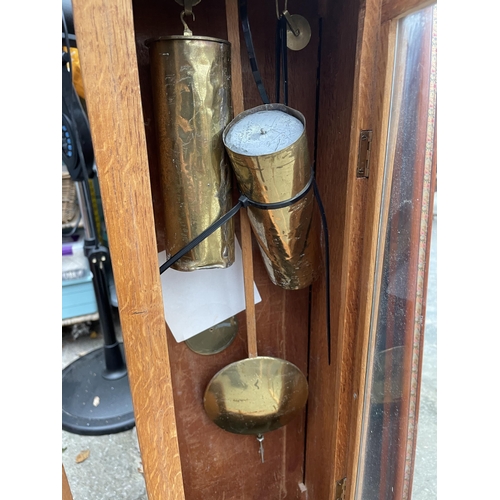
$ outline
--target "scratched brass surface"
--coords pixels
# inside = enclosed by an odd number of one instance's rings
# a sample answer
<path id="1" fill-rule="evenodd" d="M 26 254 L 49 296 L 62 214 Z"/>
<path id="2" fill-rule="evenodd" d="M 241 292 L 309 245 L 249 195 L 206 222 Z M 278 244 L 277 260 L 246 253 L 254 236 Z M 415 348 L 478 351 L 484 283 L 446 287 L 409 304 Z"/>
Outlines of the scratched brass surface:
<path id="1" fill-rule="evenodd" d="M 277 358 L 262 356 L 238 361 L 226 366 L 215 375 L 207 386 L 204 397 L 204 405 L 207 415 L 213 422 L 226 431 L 239 434 L 249 434 L 256 435 L 275 430 L 285 425 L 298 415 L 303 409 L 307 401 L 308 393 L 308 383 L 303 373 L 293 364 L 285 360 Z"/>
<path id="2" fill-rule="evenodd" d="M 180 250 L 231 208 L 231 174 L 222 140 L 222 133 L 232 116 L 230 62 L 230 46 L 227 41 L 206 37 L 170 36 L 148 41 L 151 69 L 156 130 L 160 151 L 160 160 L 163 197 L 164 201 L 166 250 L 170 257 Z M 175 263 L 172 268 L 182 271 L 229 267 L 234 261 L 234 224 L 232 220 L 225 224 Z"/>
<path id="3" fill-rule="evenodd" d="M 319 233 L 313 219 L 314 196 L 312 188 L 305 197 L 288 207 L 274 210 L 266 210 L 248 206 L 248 215 L 270 278 L 273 283 L 285 289 L 295 290 L 309 286 L 317 276 L 318 270 Z M 223 134 L 224 141 L 231 127 L 248 114 L 266 110 L 276 109 L 287 113 L 299 119 L 304 124 L 304 129 L 300 137 L 290 146 L 271 154 L 252 156 L 234 152 L 224 143 L 241 191 L 252 200 L 263 203 L 273 203 L 287 200 L 298 194 L 307 184 L 311 175 L 311 166 L 307 143 L 305 117 L 300 113 L 282 104 L 270 104 L 256 107 L 239 114 L 226 128 Z"/>

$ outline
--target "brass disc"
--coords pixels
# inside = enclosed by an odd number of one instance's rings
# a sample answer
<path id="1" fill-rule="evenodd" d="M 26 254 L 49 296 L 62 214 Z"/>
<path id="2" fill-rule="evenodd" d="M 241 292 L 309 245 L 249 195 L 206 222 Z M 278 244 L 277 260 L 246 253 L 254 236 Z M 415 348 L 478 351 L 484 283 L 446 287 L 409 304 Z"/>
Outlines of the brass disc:
<path id="1" fill-rule="evenodd" d="M 299 32 L 297 36 L 291 30 L 289 25 L 287 25 L 287 47 L 291 50 L 297 51 L 301 50 L 307 46 L 310 40 L 311 36 L 311 30 L 309 22 L 302 16 L 298 15 L 290 15 L 291 19 L 294 25 Z"/>
<path id="2" fill-rule="evenodd" d="M 232 433 L 258 435 L 275 430 L 285 425 L 301 412 L 307 402 L 308 394 L 308 384 L 304 375 L 294 364 L 279 358 L 259 356 L 238 361 L 226 366 L 215 375 L 207 386 L 204 397 L 204 407 L 209 418 L 221 428 Z"/>
<path id="3" fill-rule="evenodd" d="M 186 345 L 195 353 L 203 355 L 209 355 L 216 354 L 223 351 L 225 349 L 232 343 L 238 332 L 238 320 L 234 316 L 198 334 L 185 341 Z"/>

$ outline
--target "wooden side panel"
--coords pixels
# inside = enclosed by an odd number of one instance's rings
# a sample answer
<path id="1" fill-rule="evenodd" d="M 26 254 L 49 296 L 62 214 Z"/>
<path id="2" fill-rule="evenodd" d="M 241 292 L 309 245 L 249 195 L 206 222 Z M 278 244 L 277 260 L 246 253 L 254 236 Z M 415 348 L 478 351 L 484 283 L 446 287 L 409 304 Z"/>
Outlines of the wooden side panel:
<path id="1" fill-rule="evenodd" d="M 380 32 L 380 10 L 378 0 L 367 2 L 366 13 L 367 20 L 362 35 L 365 46 L 371 46 L 372 50 L 365 52 L 363 59 L 364 66 L 371 69 L 360 74 L 360 88 L 365 90 L 359 94 L 359 102 L 372 99 L 373 101 L 369 114 L 361 105 L 358 111 L 358 123 L 363 127 L 368 127 L 374 130 L 370 171 L 370 176 L 367 187 L 365 211 L 364 244 L 360 251 L 362 262 L 360 266 L 360 275 L 361 285 L 359 289 L 360 302 L 357 313 L 355 362 L 354 367 L 353 390 L 358 395 L 352 402 L 349 450 L 348 476 L 354 479 L 347 484 L 347 498 L 354 498 L 355 490 L 355 479 L 358 473 L 359 444 L 361 429 L 361 416 L 363 407 L 369 333 L 373 296 L 373 280 L 375 276 L 375 261 L 379 223 L 384 167 L 384 154 L 378 151 L 385 151 L 386 139 L 384 132 L 388 127 L 389 109 L 387 104 L 390 93 L 391 63 L 390 55 L 394 45 L 394 30 L 387 24 L 384 31 Z"/>
<path id="2" fill-rule="evenodd" d="M 149 500 L 183 500 L 184 495 L 173 401 L 173 394 L 159 274 L 151 192 L 137 67 L 131 2 L 124 0 L 75 0 L 73 4 L 75 25 L 78 42 L 86 99 L 111 253 L 130 383 L 143 466 Z"/>
<path id="3" fill-rule="evenodd" d="M 325 308 L 325 284 L 323 280 L 313 288 L 310 360 L 310 394 L 308 416 L 306 460 L 306 483 L 310 499 L 334 499 L 335 482 L 345 476 L 348 447 L 348 424 L 352 394 L 353 344 L 355 339 L 350 323 L 357 306 L 356 295 L 358 280 L 356 265 L 358 247 L 363 244 L 359 229 L 361 224 L 359 208 L 363 205 L 364 189 L 356 180 L 352 162 L 353 147 L 349 142 L 356 130 L 351 130 L 356 77 L 360 74 L 356 59 L 358 27 L 363 22 L 358 1 L 322 2 L 323 32 L 321 47 L 321 65 L 318 134 L 317 178 L 327 217 L 330 236 L 330 252 L 332 363 L 328 366 L 327 355 Z"/>
<path id="4" fill-rule="evenodd" d="M 62 467 L 62 500 L 73 500 L 72 492 L 71 491 L 65 470 L 64 465 Z"/>
<path id="5" fill-rule="evenodd" d="M 167 336 L 172 372 L 172 380 L 186 499 L 283 499 L 305 498 L 299 485 L 304 479 L 305 413 L 282 429 L 266 434 L 264 442 L 265 464 L 260 462 L 256 437 L 234 435 L 221 430 L 206 417 L 203 407 L 203 393 L 213 375 L 224 366 L 247 356 L 245 316 L 242 312 L 238 317 L 240 327 L 237 338 L 229 348 L 214 356 L 200 356 L 190 351 L 184 343 L 178 344 L 167 328 Z M 253 253 L 255 281 L 262 299 L 256 306 L 256 318 L 259 355 L 271 355 L 290 360 L 306 373 L 308 363 L 309 290 L 286 291 L 272 284 L 268 277 L 256 242 L 254 240 Z M 144 43 L 149 38 L 183 33 L 180 18 L 181 6 L 173 2 L 166 3 L 162 0 L 134 1 L 134 16 L 137 56 L 154 208 L 155 212 L 158 249 L 162 249 L 161 194 L 159 190 L 159 166 L 155 133 L 148 51 Z M 306 116 L 311 154 L 314 146 L 314 117 L 318 35 L 316 2 L 309 2 L 293 12 L 308 18 L 313 30 L 313 36 L 307 48 L 299 52 L 289 52 L 290 97 L 289 105 L 299 110 Z M 274 2 L 249 2 L 248 9 L 259 66 L 267 89 L 274 95 L 274 44 L 276 15 Z M 226 21 L 225 0 L 203 1 L 193 8 L 197 20 L 185 17 L 194 34 L 229 39 Z M 239 54 L 233 51 L 232 57 L 241 57 L 244 104 L 245 109 L 261 104 L 251 71 L 241 29 L 237 26 L 241 39 Z M 239 227 L 239 216 L 234 223 Z"/>
<path id="6" fill-rule="evenodd" d="M 363 463 L 359 456 L 362 425 L 362 413 L 365 394 L 365 385 L 369 387 L 371 374 L 366 371 L 369 348 L 368 344 L 370 325 L 377 324 L 378 297 L 373 294 L 374 280 L 379 282 L 381 270 L 376 268 L 377 233 L 386 234 L 388 205 L 381 208 L 381 201 L 384 176 L 391 179 L 393 160 L 387 160 L 387 171 L 384 170 L 387 155 L 391 158 L 395 153 L 392 149 L 386 150 L 389 113 L 397 115 L 399 111 L 396 107 L 390 108 L 391 98 L 396 28 L 397 21 L 382 22 L 387 15 L 389 3 L 394 8 L 393 15 L 416 8 L 417 3 L 411 0 L 390 2 L 375 0 L 367 0 L 365 25 L 362 36 L 363 46 L 372 47 L 362 54 L 360 63 L 363 69 L 359 77 L 359 103 L 356 108 L 358 115 L 357 120 L 353 118 L 353 125 L 358 121 L 360 128 L 373 128 L 372 158 L 366 195 L 365 216 L 363 235 L 364 245 L 359 249 L 362 254 L 359 294 L 358 319 L 355 325 L 357 338 L 356 343 L 353 390 L 358 396 L 352 403 L 350 430 L 349 456 L 347 477 L 354 480 L 347 483 L 347 498 L 354 499 L 356 492 L 355 478 L 364 476 Z M 370 111 L 362 105 L 362 101 L 372 101 Z M 402 418 L 406 418 L 408 412 L 402 411 Z M 394 487 L 394 495 L 399 498 L 397 491 Z M 420 5 L 428 5 L 425 0 Z"/>

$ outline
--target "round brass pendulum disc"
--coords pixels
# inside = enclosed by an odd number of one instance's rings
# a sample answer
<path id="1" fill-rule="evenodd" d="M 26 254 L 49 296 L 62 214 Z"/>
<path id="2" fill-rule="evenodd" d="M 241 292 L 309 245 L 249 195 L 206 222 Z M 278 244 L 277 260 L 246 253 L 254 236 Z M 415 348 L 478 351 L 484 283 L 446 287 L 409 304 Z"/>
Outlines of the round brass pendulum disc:
<path id="1" fill-rule="evenodd" d="M 238 332 L 238 320 L 234 316 L 190 338 L 185 341 L 186 345 L 194 352 L 201 355 L 212 355 L 221 352 L 228 347 L 232 343 Z"/>
<path id="2" fill-rule="evenodd" d="M 309 22 L 302 16 L 298 15 L 291 15 L 291 20 L 295 28 L 298 32 L 297 36 L 293 33 L 289 25 L 287 25 L 287 47 L 291 50 L 297 51 L 301 50 L 307 46 L 310 40 L 311 36 L 311 30 Z"/>
<path id="3" fill-rule="evenodd" d="M 232 363 L 221 370 L 212 378 L 206 389 L 204 397 L 204 405 L 207 415 L 216 425 L 229 432 L 240 434 L 261 435 L 267 432 L 275 430 L 287 424 L 303 410 L 308 398 L 308 382 L 303 373 L 293 364 L 283 359 L 263 356 L 253 357 Z"/>

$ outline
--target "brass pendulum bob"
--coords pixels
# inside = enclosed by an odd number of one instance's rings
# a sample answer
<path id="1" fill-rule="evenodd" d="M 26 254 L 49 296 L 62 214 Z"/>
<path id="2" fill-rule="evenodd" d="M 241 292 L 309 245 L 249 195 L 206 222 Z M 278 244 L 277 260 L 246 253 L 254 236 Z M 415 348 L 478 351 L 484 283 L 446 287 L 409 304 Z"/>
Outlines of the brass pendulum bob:
<path id="1" fill-rule="evenodd" d="M 232 433 L 256 435 L 260 445 L 259 451 L 264 462 L 263 435 L 267 432 L 275 430 L 287 424 L 303 410 L 308 396 L 308 384 L 305 376 L 294 364 L 279 358 L 264 356 L 258 356 L 254 299 L 253 292 L 253 269 L 251 231 L 246 209 L 241 209 L 241 232 L 245 293 L 248 348 L 248 358 L 230 364 L 218 372 L 209 383 L 205 391 L 204 400 L 204 408 L 209 418 L 222 429 Z"/>

